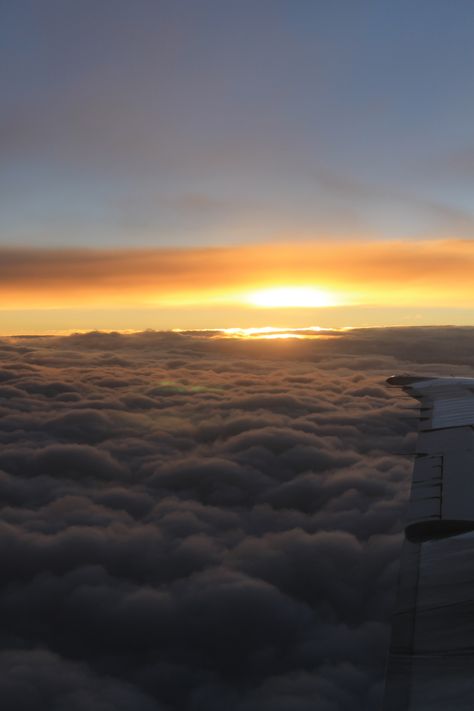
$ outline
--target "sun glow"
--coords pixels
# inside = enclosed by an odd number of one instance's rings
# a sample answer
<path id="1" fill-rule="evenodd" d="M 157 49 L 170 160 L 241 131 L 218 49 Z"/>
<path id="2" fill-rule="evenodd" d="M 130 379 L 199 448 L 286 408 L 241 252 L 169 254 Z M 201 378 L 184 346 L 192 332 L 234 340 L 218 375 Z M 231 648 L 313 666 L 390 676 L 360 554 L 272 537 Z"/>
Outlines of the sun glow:
<path id="1" fill-rule="evenodd" d="M 222 329 L 218 330 L 214 338 L 219 339 L 226 338 L 230 338 L 246 340 L 286 340 L 293 339 L 300 340 L 333 338 L 337 333 L 344 329 L 333 329 L 323 328 L 316 326 L 300 328 L 286 328 L 267 326 L 269 327 L 240 328 L 239 327 Z"/>
<path id="2" fill-rule="evenodd" d="M 326 307 L 335 306 L 338 302 L 334 295 L 322 289 L 311 287 L 275 287 L 252 292 L 248 297 L 248 302 L 254 306 L 262 308 L 305 308 Z"/>

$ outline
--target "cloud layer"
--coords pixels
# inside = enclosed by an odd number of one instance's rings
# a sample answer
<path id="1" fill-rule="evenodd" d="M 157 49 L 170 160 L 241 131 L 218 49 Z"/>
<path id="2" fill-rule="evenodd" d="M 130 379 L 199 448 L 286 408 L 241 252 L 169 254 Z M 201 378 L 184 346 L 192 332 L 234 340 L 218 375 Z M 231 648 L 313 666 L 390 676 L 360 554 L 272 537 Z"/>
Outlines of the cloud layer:
<path id="1" fill-rule="evenodd" d="M 412 403 L 386 390 L 383 378 L 396 371 L 472 373 L 474 329 L 387 329 L 348 332 L 333 339 L 296 342 L 256 342 L 214 338 L 212 334 L 145 333 L 132 336 L 94 333 L 66 338 L 29 338 L 0 340 L 0 494 L 2 505 L 0 548 L 0 695 L 6 711 L 223 711 L 375 711 L 380 703 L 390 615 L 395 595 L 403 510 L 410 479 L 411 461 L 398 455 L 413 450 L 415 421 Z"/>
<path id="2" fill-rule="evenodd" d="M 217 248 L 185 249 L 76 249 L 0 248 L 0 295 L 4 297 L 9 309 L 18 308 L 58 307 L 58 296 L 62 306 L 83 307 L 87 305 L 167 305 L 244 302 L 250 289 L 265 286 L 317 285 L 334 291 L 337 304 L 357 304 L 462 307 L 471 302 L 474 248 L 471 240 L 408 242 L 363 242 L 358 240 L 346 242 L 295 243 Z"/>

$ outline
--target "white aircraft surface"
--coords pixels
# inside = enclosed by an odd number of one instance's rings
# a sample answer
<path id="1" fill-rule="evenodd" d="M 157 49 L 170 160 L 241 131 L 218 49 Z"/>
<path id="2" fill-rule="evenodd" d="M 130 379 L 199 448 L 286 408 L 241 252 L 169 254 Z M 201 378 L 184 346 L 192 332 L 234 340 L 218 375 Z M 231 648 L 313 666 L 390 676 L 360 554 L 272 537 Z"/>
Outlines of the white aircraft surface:
<path id="1" fill-rule="evenodd" d="M 397 604 L 392 623 L 392 635 L 386 677 L 384 711 L 474 711 L 474 378 L 402 376 L 388 378 L 388 385 L 400 387 L 421 402 L 419 430 L 405 537 L 402 553 Z"/>

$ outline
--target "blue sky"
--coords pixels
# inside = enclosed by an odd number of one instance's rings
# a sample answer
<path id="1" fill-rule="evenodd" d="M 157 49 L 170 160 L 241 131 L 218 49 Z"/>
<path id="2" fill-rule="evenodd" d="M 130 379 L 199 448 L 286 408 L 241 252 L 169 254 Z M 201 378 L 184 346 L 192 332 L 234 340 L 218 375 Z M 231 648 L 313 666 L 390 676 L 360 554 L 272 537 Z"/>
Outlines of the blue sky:
<path id="1" fill-rule="evenodd" d="M 209 246 L 276 240 L 367 237 L 377 239 L 471 238 L 474 233 L 474 212 L 471 199 L 474 179 L 474 3 L 461 0 L 373 1 L 233 0 L 35 1 L 1 2 L 2 117 L 1 121 L 0 244 L 46 246 Z"/>

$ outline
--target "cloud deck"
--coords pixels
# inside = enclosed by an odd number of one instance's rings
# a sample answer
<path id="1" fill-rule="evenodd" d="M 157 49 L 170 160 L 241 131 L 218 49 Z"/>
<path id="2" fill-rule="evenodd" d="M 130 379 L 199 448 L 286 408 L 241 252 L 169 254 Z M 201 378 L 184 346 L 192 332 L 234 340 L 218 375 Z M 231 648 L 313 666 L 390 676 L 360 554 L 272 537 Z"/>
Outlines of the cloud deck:
<path id="1" fill-rule="evenodd" d="M 217 339 L 206 333 L 85 334 L 63 338 L 21 338 L 0 340 L 0 495 L 2 507 L 0 546 L 0 696 L 7 711 L 133 711 L 334 711 L 375 710 L 379 704 L 400 553 L 402 518 L 411 472 L 411 461 L 398 455 L 412 451 L 416 413 L 411 403 L 385 390 L 383 379 L 397 370 L 472 375 L 474 328 L 352 330 L 327 340 L 258 342 Z"/>

